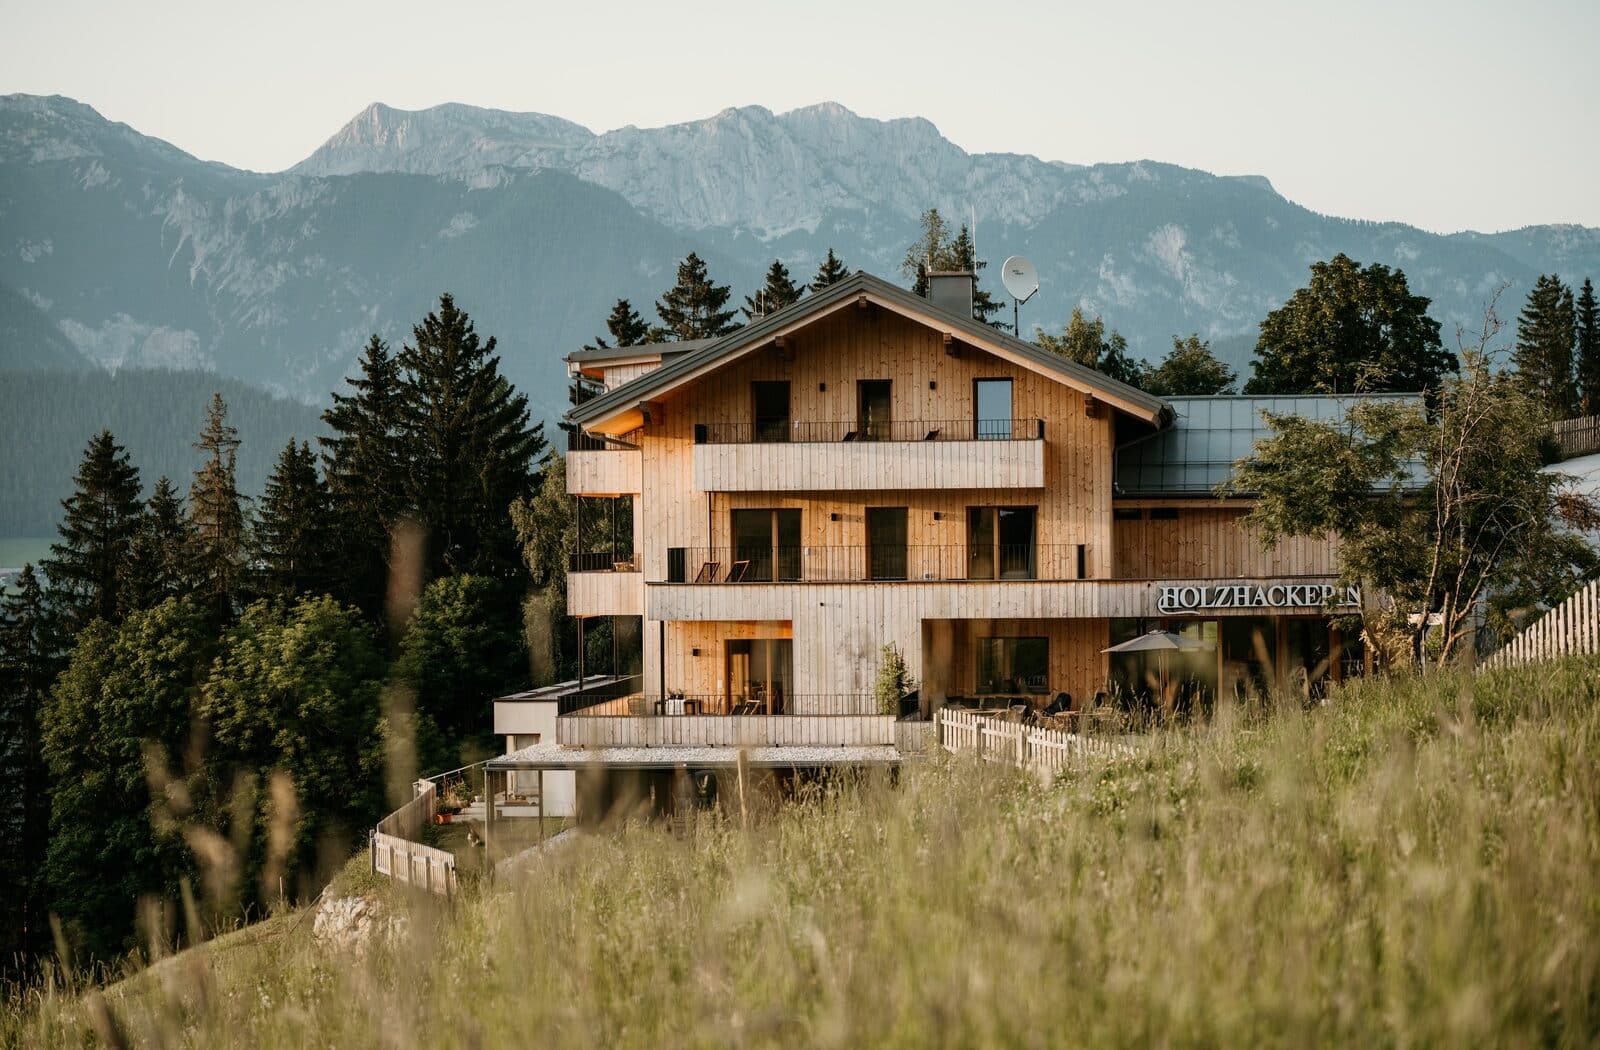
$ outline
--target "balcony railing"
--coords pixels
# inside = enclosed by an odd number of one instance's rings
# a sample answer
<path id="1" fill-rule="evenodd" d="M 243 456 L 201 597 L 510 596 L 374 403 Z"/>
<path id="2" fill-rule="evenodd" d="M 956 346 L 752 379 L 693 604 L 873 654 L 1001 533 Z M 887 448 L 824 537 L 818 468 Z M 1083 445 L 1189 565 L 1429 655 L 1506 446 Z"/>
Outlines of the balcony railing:
<path id="1" fill-rule="evenodd" d="M 738 547 L 668 547 L 665 576 L 665 583 L 739 584 L 789 582 L 1076 580 L 1085 578 L 1090 548 L 1081 544 L 1034 544 L 971 547 L 962 545 L 803 546 L 753 549 Z"/>
<path id="2" fill-rule="evenodd" d="M 639 572 L 641 567 L 637 555 L 631 552 L 621 551 L 603 551 L 599 552 L 568 552 L 568 572 Z"/>
<path id="3" fill-rule="evenodd" d="M 729 696 L 721 694 L 672 694 L 664 695 L 634 693 L 630 695 L 609 698 L 599 704 L 582 704 L 560 713 L 586 717 L 664 717 L 668 718 L 702 716 L 750 717 L 757 716 L 840 716 L 878 713 L 876 698 L 871 694 L 791 694 L 779 689 L 769 691 L 758 688 Z"/>
<path id="4" fill-rule="evenodd" d="M 1033 440 L 1044 437 L 1044 421 L 1039 419 L 1010 419 L 980 420 L 967 418 L 955 420 L 817 421 L 774 420 L 751 423 L 715 423 L 694 425 L 695 444 L 819 443 L 888 441 L 899 442 L 924 441 Z"/>

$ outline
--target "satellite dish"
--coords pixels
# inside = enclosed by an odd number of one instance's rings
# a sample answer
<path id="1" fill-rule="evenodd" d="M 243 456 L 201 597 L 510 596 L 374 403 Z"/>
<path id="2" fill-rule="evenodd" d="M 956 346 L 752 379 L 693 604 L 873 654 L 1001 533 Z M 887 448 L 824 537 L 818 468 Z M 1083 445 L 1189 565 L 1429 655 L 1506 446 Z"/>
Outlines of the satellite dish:
<path id="1" fill-rule="evenodd" d="M 1039 289 L 1039 281 L 1037 271 L 1033 263 L 1024 256 L 1011 256 L 1004 261 L 1002 268 L 1002 281 L 1008 293 L 1019 302 L 1026 302 Z"/>

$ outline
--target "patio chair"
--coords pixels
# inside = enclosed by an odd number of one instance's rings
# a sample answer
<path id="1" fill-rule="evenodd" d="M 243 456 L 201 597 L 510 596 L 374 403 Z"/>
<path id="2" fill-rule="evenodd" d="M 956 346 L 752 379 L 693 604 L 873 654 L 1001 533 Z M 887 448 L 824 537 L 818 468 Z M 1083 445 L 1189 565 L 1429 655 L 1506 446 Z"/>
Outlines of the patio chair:
<path id="1" fill-rule="evenodd" d="M 1055 715 L 1071 711 L 1073 702 L 1071 694 L 1064 691 L 1058 693 L 1050 704 L 1045 709 L 1046 714 Z"/>
<path id="2" fill-rule="evenodd" d="M 743 581 L 749 569 L 751 562 L 747 560 L 738 560 L 731 563 L 724 582 L 733 583 Z"/>
<path id="3" fill-rule="evenodd" d="M 721 567 L 720 561 L 707 561 L 702 564 L 694 579 L 694 583 L 715 583 Z"/>
<path id="4" fill-rule="evenodd" d="M 847 442 L 851 442 L 856 440 L 858 436 L 858 432 L 854 430 L 846 432 L 841 440 Z"/>
<path id="5" fill-rule="evenodd" d="M 923 440 L 928 441 L 932 441 L 937 440 L 941 432 L 941 428 L 934 428 L 927 431 Z"/>

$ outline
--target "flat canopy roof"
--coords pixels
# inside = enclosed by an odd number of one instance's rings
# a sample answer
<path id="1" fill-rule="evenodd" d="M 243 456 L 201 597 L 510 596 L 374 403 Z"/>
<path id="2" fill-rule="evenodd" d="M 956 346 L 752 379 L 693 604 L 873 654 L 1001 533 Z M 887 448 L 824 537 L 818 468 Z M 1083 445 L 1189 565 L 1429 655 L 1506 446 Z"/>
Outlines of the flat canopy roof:
<path id="1" fill-rule="evenodd" d="M 741 750 L 745 751 L 747 765 L 753 768 L 808 768 L 854 766 L 879 766 L 899 763 L 903 757 L 895 746 L 798 746 L 741 748 L 712 746 L 690 747 L 631 747 L 571 748 L 552 743 L 538 743 L 489 760 L 485 766 L 491 772 L 601 768 L 620 769 L 735 768 Z"/>

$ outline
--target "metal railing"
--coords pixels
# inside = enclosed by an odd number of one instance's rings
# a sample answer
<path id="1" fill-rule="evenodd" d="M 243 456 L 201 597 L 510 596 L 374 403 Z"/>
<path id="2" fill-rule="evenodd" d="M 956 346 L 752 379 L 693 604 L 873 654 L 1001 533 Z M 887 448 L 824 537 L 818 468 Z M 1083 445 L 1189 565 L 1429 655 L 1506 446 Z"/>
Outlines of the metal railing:
<path id="1" fill-rule="evenodd" d="M 568 552 L 568 572 L 640 572 L 640 561 L 636 553 L 621 550 L 594 552 Z"/>
<path id="2" fill-rule="evenodd" d="M 876 699 L 870 694 L 793 694 L 778 690 L 755 689 L 732 694 L 634 694 L 559 712 L 583 718 L 608 717 L 682 717 L 705 716 L 732 717 L 770 716 L 842 717 L 879 714 Z"/>
<path id="3" fill-rule="evenodd" d="M 1077 580 L 1086 578 L 1089 550 L 1085 544 L 1042 544 L 987 546 L 950 545 L 804 546 L 766 548 L 732 547 L 668 547 L 664 579 L 650 582 L 731 584 L 785 582 Z"/>
<path id="4" fill-rule="evenodd" d="M 953 420 L 888 420 L 808 421 L 780 419 L 750 423 L 701 423 L 694 426 L 694 441 L 698 444 L 790 443 L 822 443 L 882 441 L 904 442 L 921 441 L 1036 440 L 1044 438 L 1044 421 L 1036 418 L 979 420 L 970 418 Z"/>
<path id="5" fill-rule="evenodd" d="M 609 676 L 591 686 L 576 686 L 570 691 L 556 697 L 558 716 L 569 715 L 610 703 L 624 697 L 638 695 L 643 680 L 641 675 Z"/>

